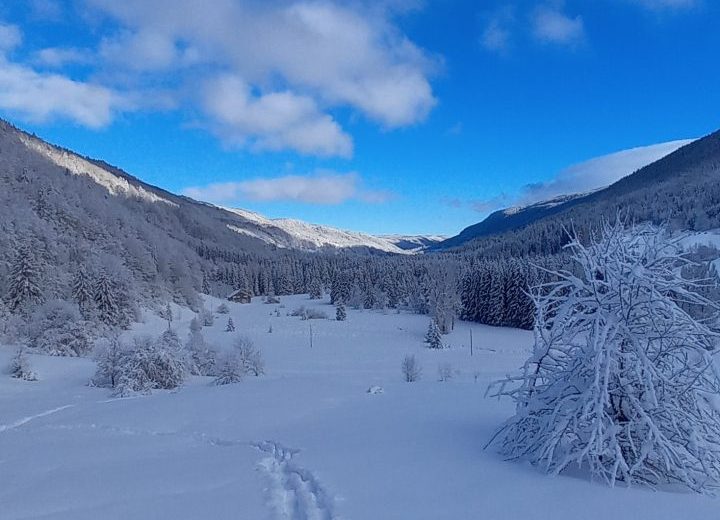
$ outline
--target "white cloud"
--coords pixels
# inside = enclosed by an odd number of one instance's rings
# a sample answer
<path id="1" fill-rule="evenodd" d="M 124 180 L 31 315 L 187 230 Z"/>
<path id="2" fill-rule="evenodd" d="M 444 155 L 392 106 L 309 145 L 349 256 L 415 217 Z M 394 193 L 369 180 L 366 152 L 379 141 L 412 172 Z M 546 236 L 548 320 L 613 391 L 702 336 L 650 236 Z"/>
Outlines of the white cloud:
<path id="1" fill-rule="evenodd" d="M 565 168 L 548 181 L 526 185 L 522 191 L 514 196 L 509 196 L 505 194 L 486 200 L 473 201 L 472 205 L 478 212 L 485 212 L 502 208 L 510 205 L 523 206 L 550 199 L 563 195 L 588 192 L 605 187 L 664 157 L 694 140 L 678 140 L 674 141 L 630 149 L 591 159 Z"/>
<path id="2" fill-rule="evenodd" d="M 191 187 L 183 190 L 183 194 L 196 199 L 219 203 L 243 200 L 262 202 L 287 201 L 326 205 L 335 205 L 351 200 L 358 200 L 369 203 L 380 203 L 388 200 L 390 194 L 379 191 L 370 191 L 363 189 L 360 177 L 355 173 L 317 172 L 315 174 L 303 176 L 299 175 L 289 175 L 272 178 L 261 178 L 236 182 L 216 183 L 201 187 Z"/>
<path id="3" fill-rule="evenodd" d="M 35 52 L 33 61 L 38 64 L 46 67 L 55 68 L 61 68 L 70 64 L 90 64 L 93 60 L 92 53 L 87 50 L 67 47 L 48 47 Z"/>
<path id="4" fill-rule="evenodd" d="M 486 25 L 481 38 L 481 43 L 487 50 L 496 51 L 504 51 L 508 48 L 510 37 L 510 31 L 502 25 L 501 21 L 497 19 L 493 19 Z"/>
<path id="5" fill-rule="evenodd" d="M 128 108 L 127 101 L 121 96 L 110 89 L 97 85 L 73 80 L 58 74 L 40 73 L 28 67 L 10 62 L 0 55 L 0 108 L 14 113 L 24 118 L 34 121 L 45 121 L 57 117 L 69 119 L 85 126 L 93 128 L 103 127 L 110 123 L 116 110 Z"/>
<path id="6" fill-rule="evenodd" d="M 293 149 L 301 153 L 325 156 L 350 156 L 352 152 L 352 140 L 330 116 L 320 112 L 312 98 L 295 94 L 290 91 L 271 92 L 257 96 L 253 95 L 249 86 L 240 78 L 230 75 L 226 75 L 207 82 L 203 98 L 203 108 L 213 120 L 215 130 L 223 140 L 232 144 L 243 145 L 249 142 L 254 148 L 262 150 L 272 150 Z"/>
<path id="7" fill-rule="evenodd" d="M 17 26 L 0 22 L 0 53 L 12 51 L 22 43 L 22 33 Z"/>
<path id="8" fill-rule="evenodd" d="M 537 8 L 534 12 L 532 17 L 533 31 L 534 36 L 539 40 L 545 42 L 558 44 L 571 45 L 581 42 L 584 38 L 585 33 L 583 20 L 581 16 L 571 17 L 563 13 L 558 7 L 546 5 Z"/>
<path id="9" fill-rule="evenodd" d="M 132 32 L 126 31 L 112 38 L 104 38 L 100 44 L 99 53 L 100 57 L 109 62 L 118 65 L 137 71 L 160 71 L 169 69 L 176 65 L 180 58 L 180 53 L 173 38 L 160 32 L 149 30 L 138 32 Z"/>
<path id="10" fill-rule="evenodd" d="M 436 103 L 428 77 L 435 63 L 401 33 L 392 22 L 388 9 L 365 9 L 348 4 L 297 0 L 288 2 L 260 2 L 217 0 L 210 9 L 204 0 L 127 0 L 121 3 L 110 0 L 85 0 L 120 21 L 132 34 L 142 35 L 151 32 L 192 48 L 198 64 L 229 69 L 249 84 L 267 90 L 269 85 L 280 83 L 284 89 L 315 98 L 318 105 L 349 106 L 387 127 L 398 127 L 422 121 Z M 123 47 L 125 61 L 142 62 L 144 48 Z M 157 60 L 158 68 L 166 67 L 170 60 Z"/>

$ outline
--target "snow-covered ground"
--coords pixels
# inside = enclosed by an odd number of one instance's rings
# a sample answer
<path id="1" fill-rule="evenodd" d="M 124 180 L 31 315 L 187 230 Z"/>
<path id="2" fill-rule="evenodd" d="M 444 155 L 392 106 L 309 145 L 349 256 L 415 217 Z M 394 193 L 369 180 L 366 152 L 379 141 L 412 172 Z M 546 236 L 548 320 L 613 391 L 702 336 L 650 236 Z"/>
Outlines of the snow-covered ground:
<path id="1" fill-rule="evenodd" d="M 606 487 L 575 474 L 549 478 L 526 464 L 507 462 L 485 445 L 494 428 L 512 413 L 512 404 L 484 397 L 488 382 L 518 368 L 527 356 L 532 337 L 529 332 L 460 323 L 446 340 L 452 348 L 433 352 L 422 346 L 428 318 L 416 315 L 348 310 L 348 321 L 302 320 L 285 315 L 299 305 L 318 307 L 334 318 L 334 307 L 299 296 L 283 297 L 280 318 L 275 313 L 276 305 L 263 305 L 258 298 L 250 305 L 229 304 L 238 333 L 248 334 L 263 350 L 268 371 L 265 376 L 222 387 L 209 386 L 209 379 L 195 378 L 179 390 L 126 399 L 111 399 L 108 390 L 86 386 L 95 369 L 92 360 L 30 356 L 40 382 L 24 382 L 0 375 L 0 515 L 1 519 L 215 519 L 536 519 L 641 519 L 718 518 L 719 500 L 693 494 Z M 407 384 L 401 378 L 400 363 L 406 354 L 415 352 L 424 369 L 421 381 Z M 230 343 L 234 334 L 224 332 L 227 317 L 219 316 L 213 327 L 202 329 L 207 341 Z M 165 325 L 158 318 L 150 317 L 133 332 L 157 334 Z M 438 365 L 450 363 L 456 372 L 450 382 L 438 382 Z M 192 315 L 185 309 L 173 325 L 184 338 Z M 6 365 L 14 349 L 0 346 L 0 366 Z M 469 351 L 470 327 L 474 338 L 474 356 Z M 367 393 L 371 386 L 381 386 L 383 393 Z"/>

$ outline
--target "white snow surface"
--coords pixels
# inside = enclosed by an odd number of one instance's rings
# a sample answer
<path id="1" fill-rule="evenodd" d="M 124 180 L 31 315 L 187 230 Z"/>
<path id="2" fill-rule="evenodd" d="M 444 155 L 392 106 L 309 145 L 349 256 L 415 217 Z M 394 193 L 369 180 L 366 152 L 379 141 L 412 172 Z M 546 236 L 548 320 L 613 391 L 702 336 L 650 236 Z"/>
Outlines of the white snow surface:
<path id="1" fill-rule="evenodd" d="M 0 517 L 4 520 L 37 519 L 107 520 L 160 519 L 186 520 L 207 519 L 347 519 L 466 519 L 601 520 L 718 518 L 719 500 L 695 494 L 621 487 L 611 488 L 589 481 L 582 471 L 550 478 L 527 464 L 505 461 L 492 449 L 482 449 L 496 427 L 513 413 L 512 403 L 484 397 L 487 383 L 519 368 L 530 352 L 531 332 L 459 322 L 445 341 L 451 348 L 433 352 L 422 345 L 428 317 L 392 312 L 348 310 L 347 321 L 321 320 L 304 321 L 286 314 L 301 304 L 335 314 L 327 302 L 294 296 L 281 298 L 281 305 L 228 303 L 237 333 L 224 332 L 227 315 L 218 315 L 213 326 L 202 329 L 206 340 L 227 346 L 239 332 L 250 336 L 265 354 L 267 375 L 224 387 L 211 386 L 209 378 L 195 377 L 177 391 L 120 399 L 111 398 L 108 390 L 86 385 L 95 371 L 92 359 L 28 356 L 40 380 L 27 383 L 0 373 Z M 415 354 L 424 369 L 420 382 L 404 383 L 400 366 L 406 354 Z M 152 315 L 128 334 L 159 333 L 167 323 Z M 184 339 L 193 313 L 176 308 L 175 329 Z M 437 367 L 450 362 L 456 372 L 449 382 L 438 382 Z M 15 347 L 0 345 L 0 369 L 8 363 Z M 471 328 L 474 340 L 473 357 L 468 347 Z M 373 387 L 382 387 L 383 393 L 367 393 Z M 209 306 L 221 302 L 208 297 Z M 314 342 L 310 348 L 310 323 Z"/>
<path id="2" fill-rule="evenodd" d="M 312 249 L 366 247 L 390 253 L 402 254 L 409 253 L 398 247 L 390 240 L 363 233 L 341 230 L 336 228 L 304 222 L 299 220 L 283 218 L 271 219 L 257 213 L 243 209 L 231 208 L 223 208 L 260 226 L 258 230 L 244 229 L 231 225 L 227 226 L 234 231 L 251 236 L 284 248 Z M 283 241 L 272 228 L 279 229 L 290 235 L 291 240 Z"/>

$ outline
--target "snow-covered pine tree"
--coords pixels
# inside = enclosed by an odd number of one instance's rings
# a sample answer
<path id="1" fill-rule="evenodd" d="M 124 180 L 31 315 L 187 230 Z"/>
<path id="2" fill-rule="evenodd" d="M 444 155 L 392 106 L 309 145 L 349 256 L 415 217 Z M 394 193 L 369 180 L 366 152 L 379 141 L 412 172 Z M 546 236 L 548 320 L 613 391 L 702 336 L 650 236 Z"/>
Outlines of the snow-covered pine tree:
<path id="1" fill-rule="evenodd" d="M 424 341 L 428 346 L 429 348 L 438 349 L 443 348 L 442 338 L 440 330 L 437 324 L 434 319 L 430 321 L 424 340 Z"/>
<path id="2" fill-rule="evenodd" d="M 91 282 L 85 271 L 82 267 L 78 267 L 73 277 L 72 292 L 72 299 L 76 302 L 81 313 L 86 316 L 93 300 L 93 291 Z"/>
<path id="3" fill-rule="evenodd" d="M 533 289 L 536 314 L 534 351 L 521 376 L 501 381 L 497 394 L 514 398 L 517 413 L 498 429 L 493 439 L 508 457 L 527 460 L 557 474 L 572 464 L 588 469 L 591 475 L 612 485 L 617 482 L 650 484 L 678 483 L 701 493 L 720 486 L 720 413 L 716 403 L 720 390 L 720 375 L 712 357 L 720 342 L 720 335 L 684 310 L 679 304 L 719 308 L 697 293 L 698 284 L 681 276 L 681 268 L 686 262 L 676 241 L 670 240 L 663 231 L 648 226 L 625 231 L 620 223 L 603 227 L 601 238 L 584 247 L 576 238 L 568 245 L 577 268 L 553 273 L 558 279 Z"/>
<path id="4" fill-rule="evenodd" d="M 233 332 L 236 330 L 235 327 L 232 317 L 229 317 L 227 323 L 225 331 L 228 332 Z"/>
<path id="5" fill-rule="evenodd" d="M 342 302 L 339 302 L 336 306 L 336 320 L 339 321 L 345 321 L 347 318 L 347 314 L 345 306 Z"/>
<path id="6" fill-rule="evenodd" d="M 320 282 L 316 277 L 311 282 L 309 286 L 309 295 L 310 299 L 321 299 L 323 295 L 323 290 L 322 286 Z"/>
<path id="7" fill-rule="evenodd" d="M 29 312 L 31 307 L 42 303 L 44 300 L 43 292 L 41 288 L 41 271 L 33 253 L 28 246 L 22 245 L 18 250 L 14 261 L 11 268 L 7 297 L 8 306 L 13 311 L 18 311 Z"/>
<path id="8" fill-rule="evenodd" d="M 117 302 L 116 285 L 106 272 L 102 271 L 98 277 L 94 286 L 94 299 L 98 312 L 99 317 L 101 321 L 108 325 L 115 326 L 120 325 L 122 319 L 119 306 Z"/>

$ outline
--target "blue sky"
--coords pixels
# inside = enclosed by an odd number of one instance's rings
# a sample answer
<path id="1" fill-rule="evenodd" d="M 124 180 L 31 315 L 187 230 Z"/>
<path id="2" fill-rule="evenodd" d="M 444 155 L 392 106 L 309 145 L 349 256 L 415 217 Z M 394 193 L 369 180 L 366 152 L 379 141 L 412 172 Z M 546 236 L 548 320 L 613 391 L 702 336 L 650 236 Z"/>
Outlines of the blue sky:
<path id="1" fill-rule="evenodd" d="M 110 162 L 154 185 L 221 204 L 251 209 L 273 217 L 288 217 L 373 233 L 455 233 L 501 206 L 529 202 L 564 191 L 589 190 L 616 179 L 622 169 L 615 163 L 592 163 L 592 170 L 569 166 L 612 152 L 707 134 L 719 127 L 716 107 L 720 105 L 720 69 L 715 65 L 720 47 L 720 3 L 709 0 L 484 1 L 434 1 L 391 0 L 384 2 L 197 0 L 22 0 L 0 4 L 0 116 L 57 144 Z M 673 147 L 640 151 L 646 159 Z"/>

